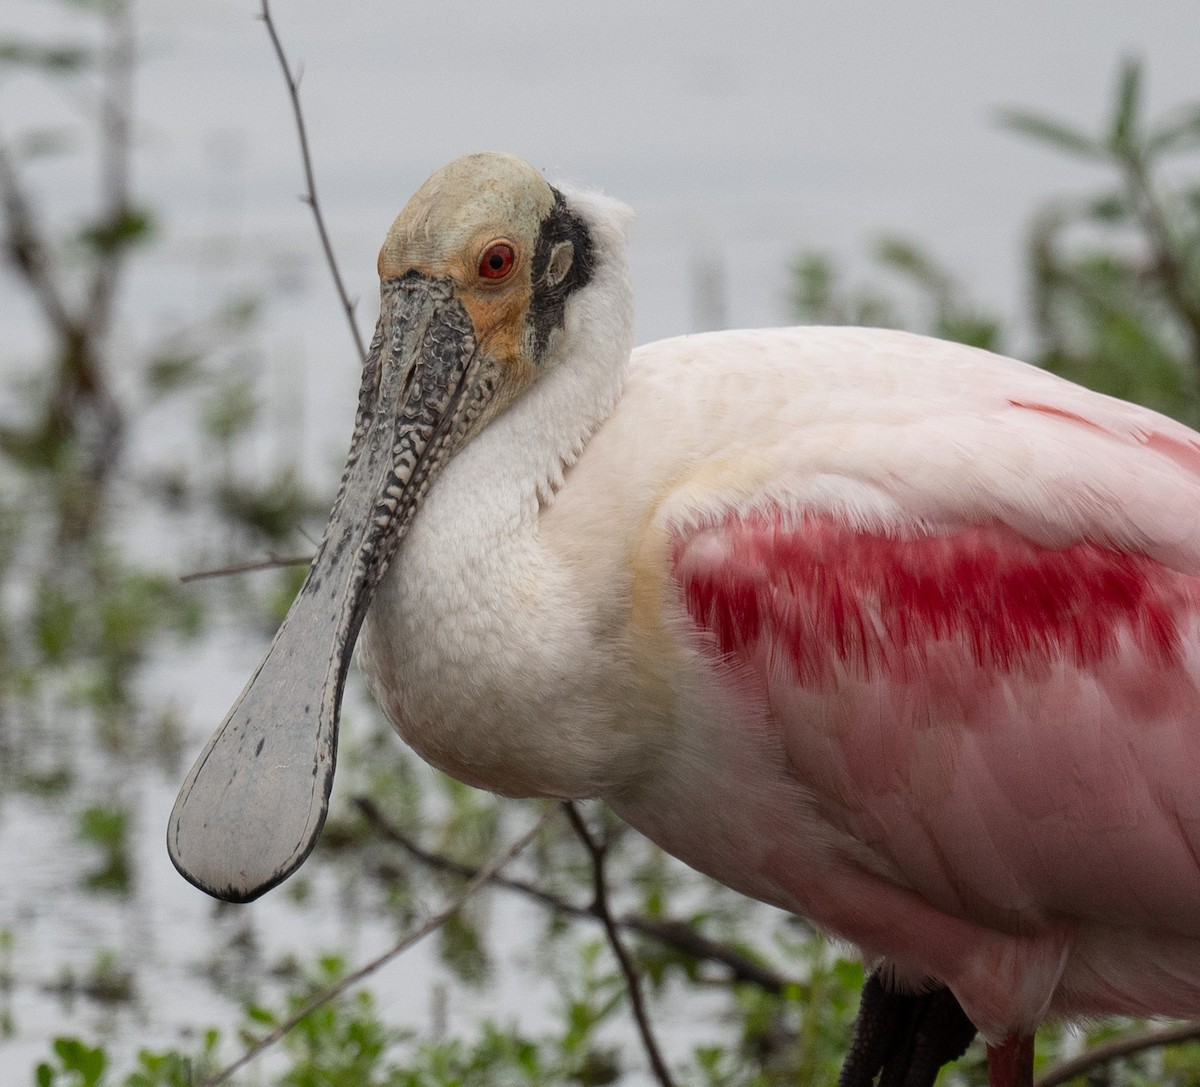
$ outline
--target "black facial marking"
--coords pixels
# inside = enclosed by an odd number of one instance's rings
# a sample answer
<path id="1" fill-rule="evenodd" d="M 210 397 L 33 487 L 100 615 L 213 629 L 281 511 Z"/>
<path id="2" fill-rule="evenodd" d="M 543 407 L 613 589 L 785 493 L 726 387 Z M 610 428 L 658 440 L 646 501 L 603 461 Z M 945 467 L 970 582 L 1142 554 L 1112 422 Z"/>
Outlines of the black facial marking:
<path id="1" fill-rule="evenodd" d="M 532 300 L 528 318 L 531 347 L 530 357 L 536 362 L 543 354 L 552 331 L 562 327 L 565 302 L 572 292 L 586 285 L 592 277 L 595 257 L 592 238 L 585 222 L 568 208 L 562 193 L 554 189 L 555 204 L 541 225 L 532 262 Z M 573 244 L 573 261 L 561 281 L 551 284 L 548 280 L 549 262 L 555 246 L 567 240 Z"/>

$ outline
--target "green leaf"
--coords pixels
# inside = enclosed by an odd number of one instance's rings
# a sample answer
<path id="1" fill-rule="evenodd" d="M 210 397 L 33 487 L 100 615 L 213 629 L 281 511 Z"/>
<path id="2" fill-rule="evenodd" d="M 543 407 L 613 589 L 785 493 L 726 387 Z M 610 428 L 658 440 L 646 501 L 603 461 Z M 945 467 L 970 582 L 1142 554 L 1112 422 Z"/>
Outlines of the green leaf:
<path id="1" fill-rule="evenodd" d="M 124 1087 L 193 1087 L 198 1082 L 192 1073 L 192 1064 L 188 1059 L 177 1052 L 172 1051 L 157 1053 L 146 1050 L 140 1050 L 137 1057 L 139 1069 L 129 1076 L 124 1083 Z"/>
<path id="2" fill-rule="evenodd" d="M 35 608 L 32 618 L 32 629 L 38 649 L 47 664 L 60 665 L 65 663 L 76 644 L 76 635 L 80 626 L 78 603 L 63 586 L 46 580 L 38 583 L 35 600 Z"/>
<path id="3" fill-rule="evenodd" d="M 1141 72 L 1139 62 L 1127 57 L 1122 63 L 1118 81 L 1116 101 L 1107 144 L 1113 153 L 1124 160 L 1136 155 L 1136 143 L 1135 132 L 1140 101 Z"/>
<path id="4" fill-rule="evenodd" d="M 1131 210 L 1127 198 L 1120 193 L 1110 193 L 1096 198 L 1089 205 L 1086 212 L 1088 218 L 1108 224 L 1117 224 L 1125 222 L 1129 218 Z"/>
<path id="5" fill-rule="evenodd" d="M 850 292 L 842 288 L 832 261 L 823 254 L 808 253 L 798 258 L 792 269 L 792 306 L 797 318 L 807 323 L 827 325 L 850 325 L 880 327 L 896 327 L 899 323 L 890 300 L 869 290 Z"/>
<path id="6" fill-rule="evenodd" d="M 953 286 L 951 277 L 924 251 L 916 244 L 906 239 L 895 236 L 887 236 L 877 241 L 876 256 L 880 263 L 909 277 L 927 291 L 940 298 L 951 293 Z"/>
<path id="7" fill-rule="evenodd" d="M 250 1004 L 245 1007 L 244 1011 L 247 1018 L 254 1023 L 271 1027 L 276 1026 L 279 1021 L 278 1017 L 270 1010 L 261 1005 L 255 1004 Z"/>
<path id="8" fill-rule="evenodd" d="M 1050 145 L 1065 152 L 1096 161 L 1106 161 L 1109 157 L 1107 150 L 1099 143 L 1088 136 L 1058 121 L 1015 110 L 1006 110 L 999 115 L 1001 124 L 1015 132 Z"/>
<path id="9" fill-rule="evenodd" d="M 249 430 L 256 420 L 258 413 L 253 381 L 248 378 L 235 378 L 218 388 L 202 408 L 202 423 L 206 432 L 219 443 L 226 445 Z"/>
<path id="10" fill-rule="evenodd" d="M 182 389 L 193 383 L 201 369 L 201 356 L 198 352 L 181 350 L 174 352 L 166 352 L 152 359 L 147 367 L 146 374 L 146 382 L 151 392 L 158 397 Z"/>
<path id="11" fill-rule="evenodd" d="M 149 241 L 153 234 L 154 221 L 150 211 L 126 206 L 113 217 L 85 227 L 80 233 L 80 240 L 98 253 L 106 253 Z"/>
<path id="12" fill-rule="evenodd" d="M 937 337 L 992 351 L 1000 351 L 1001 329 L 998 321 L 986 315 L 970 313 L 965 311 L 957 311 L 940 317 L 936 323 L 933 332 Z"/>
<path id="13" fill-rule="evenodd" d="M 835 273 L 831 260 L 823 254 L 807 253 L 798 258 L 793 267 L 793 306 L 803 319 L 821 321 L 832 311 L 835 287 Z"/>
<path id="14" fill-rule="evenodd" d="M 1200 105 L 1188 108 L 1171 120 L 1161 125 L 1147 137 L 1146 144 L 1147 157 L 1153 157 L 1166 152 L 1193 150 L 1200 146 Z"/>
<path id="15" fill-rule="evenodd" d="M 251 529 L 272 542 L 281 542 L 290 538 L 298 525 L 313 505 L 313 501 L 292 470 L 286 470 L 260 484 L 242 483 L 231 481 L 217 488 L 215 496 L 217 508 L 224 517 L 242 527 Z"/>
<path id="16" fill-rule="evenodd" d="M 88 889 L 120 894 L 127 893 L 130 888 L 132 869 L 128 848 L 128 815 L 123 808 L 107 808 L 95 806 L 86 809 L 79 815 L 78 838 L 101 851 L 100 866 L 84 874 L 83 881 Z"/>
<path id="17" fill-rule="evenodd" d="M 262 299 L 254 295 L 241 295 L 226 300 L 221 306 L 215 316 L 217 322 L 226 332 L 241 332 L 249 328 L 257 318 L 262 308 Z"/>
<path id="18" fill-rule="evenodd" d="M 0 40 L 0 65 L 28 67 L 59 74 L 76 72 L 92 63 L 93 50 L 81 45 L 61 45 L 45 46 L 12 39 Z"/>
<path id="19" fill-rule="evenodd" d="M 91 1047 L 74 1038 L 59 1037 L 53 1043 L 53 1048 L 65 1071 L 78 1073 L 82 1087 L 97 1087 L 106 1065 L 106 1055 L 103 1049 Z"/>
<path id="20" fill-rule="evenodd" d="M 122 808 L 108 808 L 93 806 L 84 810 L 79 816 L 79 835 L 84 841 L 107 847 L 124 845 L 127 827 L 127 812 Z"/>

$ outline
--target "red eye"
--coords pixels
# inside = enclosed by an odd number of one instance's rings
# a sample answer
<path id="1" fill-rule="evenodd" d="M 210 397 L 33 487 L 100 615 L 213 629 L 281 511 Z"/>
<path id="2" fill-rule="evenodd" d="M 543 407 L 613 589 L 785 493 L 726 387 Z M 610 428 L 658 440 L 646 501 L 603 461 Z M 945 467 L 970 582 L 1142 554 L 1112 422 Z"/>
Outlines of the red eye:
<path id="1" fill-rule="evenodd" d="M 515 254 L 512 246 L 504 243 L 496 243 L 488 247 L 483 253 L 479 261 L 478 272 L 481 277 L 496 280 L 504 278 L 510 273 L 515 261 Z"/>

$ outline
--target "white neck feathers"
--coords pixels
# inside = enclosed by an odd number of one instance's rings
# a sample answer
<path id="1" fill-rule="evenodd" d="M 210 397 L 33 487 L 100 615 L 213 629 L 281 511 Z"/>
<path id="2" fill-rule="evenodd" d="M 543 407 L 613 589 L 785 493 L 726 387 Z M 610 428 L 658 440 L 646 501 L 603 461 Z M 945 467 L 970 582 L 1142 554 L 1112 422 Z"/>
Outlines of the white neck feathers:
<path id="1" fill-rule="evenodd" d="M 624 224 L 631 213 L 626 206 L 601 194 L 563 189 L 569 207 L 587 222 L 594 245 L 594 270 L 591 280 L 568 300 L 564 312 L 564 327 L 552 333 L 546 371 L 508 410 L 494 420 L 452 459 L 425 502 L 441 506 L 442 501 L 469 502 L 475 519 L 494 507 L 495 495 L 502 493 L 511 505 L 507 516 L 530 522 L 562 483 L 564 471 L 577 459 L 588 439 L 610 414 L 621 393 L 632 345 L 633 301 L 625 255 Z M 513 495 L 520 495 L 520 510 L 511 509 Z M 473 516 L 465 512 L 457 524 L 469 523 Z"/>

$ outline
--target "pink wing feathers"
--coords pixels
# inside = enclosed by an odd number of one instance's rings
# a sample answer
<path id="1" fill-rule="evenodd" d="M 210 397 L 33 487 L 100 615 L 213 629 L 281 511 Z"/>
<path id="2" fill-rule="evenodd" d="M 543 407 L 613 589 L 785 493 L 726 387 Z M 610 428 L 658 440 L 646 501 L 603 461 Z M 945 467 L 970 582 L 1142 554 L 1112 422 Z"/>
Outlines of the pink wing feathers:
<path id="1" fill-rule="evenodd" d="M 828 506 L 814 512 L 773 502 L 734 509 L 677 532 L 672 556 L 684 606 L 715 663 L 753 678 L 781 735 L 790 772 L 815 799 L 825 819 L 867 847 L 876 874 L 919 895 L 941 913 L 1012 935 L 1073 926 L 1159 930 L 1167 940 L 1200 938 L 1200 592 L 1191 538 L 1155 538 L 1153 526 L 1131 525 L 1113 494 L 1113 474 L 1097 463 L 1094 482 L 1085 465 L 1075 469 L 1074 500 L 1032 511 L 1028 500 L 1008 524 L 1003 501 L 968 500 L 995 513 L 973 520 L 925 501 L 919 521 L 873 526 Z M 1147 412 L 1095 398 L 1096 413 L 1087 412 L 1087 395 L 1074 389 L 1066 405 L 1019 396 L 1006 403 L 1017 418 L 1032 422 L 1033 464 L 1060 458 L 1078 433 L 1105 442 L 1121 481 L 1137 480 L 1144 466 L 1147 488 L 1176 500 L 1188 496 L 1200 526 L 1200 449 L 1192 432 Z M 947 493 L 947 476 L 959 472 L 964 490 L 980 486 L 967 459 L 929 466 L 930 492 Z M 1108 977 L 1113 1008 L 1158 999 L 1117 976 Z M 1170 980 L 1188 1004 L 1200 991 L 1200 958 Z M 1059 1010 L 1105 1010 L 1098 996 L 1060 997 Z M 1179 511 L 1166 510 L 1161 523 L 1175 525 Z M 1118 546 L 1140 534 L 1144 547 Z M 906 479 L 910 495 L 922 482 Z"/>

